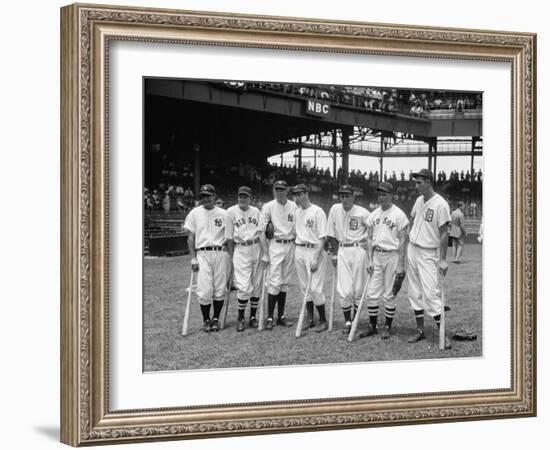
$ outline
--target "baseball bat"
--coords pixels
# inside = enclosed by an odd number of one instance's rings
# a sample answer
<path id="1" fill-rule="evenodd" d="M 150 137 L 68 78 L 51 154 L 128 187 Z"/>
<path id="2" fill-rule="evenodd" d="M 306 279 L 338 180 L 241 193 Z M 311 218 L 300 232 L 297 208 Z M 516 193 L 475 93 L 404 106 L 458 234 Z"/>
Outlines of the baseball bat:
<path id="1" fill-rule="evenodd" d="M 357 311 L 354 318 L 353 317 L 352 326 L 350 332 L 348 336 L 348 342 L 352 342 L 358 326 L 360 314 L 364 300 L 366 296 L 367 291 L 371 276 L 369 275 L 368 274 L 367 278 L 357 310 Z"/>
<path id="2" fill-rule="evenodd" d="M 308 296 L 312 277 L 311 270 L 310 271 L 309 269 L 308 280 L 303 300 L 300 313 L 295 335 L 297 338 L 301 336 L 304 319 L 305 319 L 306 307 L 307 296 Z"/>
<path id="3" fill-rule="evenodd" d="M 261 277 L 262 287 L 261 294 L 259 302 L 258 317 L 258 330 L 263 332 L 264 326 L 265 303 L 266 279 L 266 269 L 267 268 L 263 267 L 262 272 L 262 279 Z"/>
<path id="4" fill-rule="evenodd" d="M 188 329 L 190 310 L 191 301 L 192 295 L 192 291 L 195 271 L 191 271 L 191 275 L 188 290 L 187 288 L 188 292 L 187 300 L 184 313 L 184 317 L 182 329 L 182 335 L 185 336 L 188 334 Z"/>
<path id="5" fill-rule="evenodd" d="M 328 331 L 332 331 L 333 327 L 334 305 L 336 291 L 337 283 L 337 272 L 336 267 L 333 267 L 333 273 L 332 288 L 331 297 L 329 305 L 329 320 Z"/>
<path id="6" fill-rule="evenodd" d="M 440 281 L 441 297 L 441 311 L 440 318 L 439 339 L 439 350 L 445 350 L 445 294 L 442 277 L 441 277 Z"/>
<path id="7" fill-rule="evenodd" d="M 231 291 L 231 289 L 233 282 L 233 269 L 231 268 L 230 274 L 228 280 L 226 288 L 226 295 L 224 301 L 223 310 L 220 319 L 220 330 L 223 330 L 225 325 L 226 320 L 229 307 L 229 303 Z"/>

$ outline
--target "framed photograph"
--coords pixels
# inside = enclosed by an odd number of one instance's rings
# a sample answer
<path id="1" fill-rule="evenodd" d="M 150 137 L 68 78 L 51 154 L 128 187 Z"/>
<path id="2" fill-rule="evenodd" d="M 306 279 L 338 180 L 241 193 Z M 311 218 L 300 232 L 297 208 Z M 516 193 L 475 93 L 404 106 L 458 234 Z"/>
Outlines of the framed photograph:
<path id="1" fill-rule="evenodd" d="M 61 9 L 61 205 L 62 244 L 61 253 L 61 441 L 74 446 L 115 443 L 533 416 L 536 412 L 536 292 L 535 129 L 536 38 L 534 34 L 184 11 L 72 4 Z"/>

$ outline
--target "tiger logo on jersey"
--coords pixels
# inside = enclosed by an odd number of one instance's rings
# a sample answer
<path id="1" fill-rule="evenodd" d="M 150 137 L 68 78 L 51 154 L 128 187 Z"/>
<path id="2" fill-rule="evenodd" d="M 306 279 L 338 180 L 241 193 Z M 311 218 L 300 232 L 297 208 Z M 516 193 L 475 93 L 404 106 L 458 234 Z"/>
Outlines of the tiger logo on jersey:
<path id="1" fill-rule="evenodd" d="M 358 230 L 359 226 L 359 219 L 356 217 L 352 217 L 351 219 L 350 217 L 349 228 L 350 230 L 354 231 Z"/>
<path id="2" fill-rule="evenodd" d="M 214 225 L 217 227 L 222 227 L 223 225 L 223 219 L 219 218 L 215 218 L 217 219 L 214 219 Z"/>
<path id="3" fill-rule="evenodd" d="M 294 215 L 291 213 L 289 213 L 287 218 L 288 222 L 293 222 L 294 220 Z"/>

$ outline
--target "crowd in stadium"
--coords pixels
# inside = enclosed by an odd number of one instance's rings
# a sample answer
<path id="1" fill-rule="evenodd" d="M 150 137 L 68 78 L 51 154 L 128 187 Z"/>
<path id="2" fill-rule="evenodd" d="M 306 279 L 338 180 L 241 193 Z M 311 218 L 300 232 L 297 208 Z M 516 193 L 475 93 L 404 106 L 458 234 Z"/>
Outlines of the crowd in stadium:
<path id="1" fill-rule="evenodd" d="M 482 94 L 467 94 L 459 92 L 424 90 L 415 90 L 363 87 L 327 86 L 306 86 L 297 84 L 225 82 L 227 88 L 239 90 L 267 90 L 287 95 L 298 96 L 376 111 L 391 113 L 397 113 L 423 117 L 434 111 L 442 110 L 457 113 L 462 113 L 468 110 L 480 110 L 482 106 Z"/>
<path id="2" fill-rule="evenodd" d="M 284 179 L 291 185 L 305 182 L 311 190 L 311 194 L 321 206 L 330 206 L 333 194 L 337 189 L 339 181 L 343 179 L 342 169 L 338 169 L 337 180 L 333 178 L 329 169 L 313 168 L 303 166 L 300 170 L 291 166 L 265 165 L 261 167 L 253 167 L 245 162 L 228 167 L 209 165 L 203 166 L 200 177 L 215 185 L 220 196 L 230 201 L 239 185 L 247 185 L 253 188 L 260 200 L 269 200 L 273 182 L 278 179 Z M 194 175 L 191 168 L 170 163 L 162 172 L 162 180 L 153 186 L 147 186 L 144 191 L 144 209 L 149 210 L 180 211 L 185 213 L 191 210 L 195 204 L 195 200 L 192 189 L 194 184 Z M 371 210 L 376 206 L 377 198 L 375 189 L 380 181 L 391 181 L 395 189 L 395 201 L 405 209 L 412 205 L 417 196 L 412 179 L 412 170 L 407 174 L 403 171 L 389 173 L 385 171 L 382 177 L 375 171 L 363 172 L 354 168 L 349 174 L 349 181 L 357 191 L 358 201 Z M 466 215 L 476 216 L 481 214 L 481 203 L 482 171 L 452 171 L 448 173 L 440 170 L 436 175 L 436 190 L 443 190 L 449 201 L 463 201 L 466 205 Z"/>

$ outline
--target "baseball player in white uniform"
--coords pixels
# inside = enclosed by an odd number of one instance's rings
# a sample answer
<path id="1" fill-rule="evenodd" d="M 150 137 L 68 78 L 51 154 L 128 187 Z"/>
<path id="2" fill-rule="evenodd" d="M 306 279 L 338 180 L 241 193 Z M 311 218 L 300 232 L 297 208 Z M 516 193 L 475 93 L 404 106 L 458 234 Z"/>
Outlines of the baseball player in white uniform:
<path id="1" fill-rule="evenodd" d="M 228 219 L 226 230 L 226 238 L 234 244 L 229 246 L 233 251 L 233 264 L 234 284 L 237 288 L 238 314 L 237 331 L 242 332 L 245 328 L 245 309 L 250 299 L 250 316 L 249 325 L 253 328 L 258 326 L 256 316 L 261 288 L 261 250 L 259 242 L 259 229 L 260 211 L 250 204 L 252 199 L 252 191 L 250 187 L 243 186 L 238 189 L 238 204 L 227 209 Z"/>
<path id="2" fill-rule="evenodd" d="M 349 334 L 352 322 L 351 313 L 352 306 L 356 309 L 366 281 L 367 270 L 370 260 L 368 252 L 361 247 L 361 241 L 367 237 L 369 211 L 364 208 L 354 204 L 355 197 L 352 185 L 342 185 L 339 190 L 339 197 L 341 202 L 332 206 L 329 213 L 327 227 L 327 234 L 331 243 L 333 256 L 332 261 L 337 268 L 337 290 L 345 321 L 343 333 Z"/>
<path id="3" fill-rule="evenodd" d="M 379 206 L 369 215 L 367 222 L 369 226 L 367 244 L 367 248 L 371 257 L 371 263 L 368 270 L 371 275 L 366 298 L 370 324 L 367 330 L 360 333 L 360 338 L 377 334 L 377 325 L 379 310 L 379 299 L 383 298 L 385 323 L 381 339 L 389 339 L 391 332 L 391 328 L 396 309 L 395 296 L 393 292 L 394 282 L 397 274 L 404 277 L 404 265 L 406 233 L 409 222 L 404 212 L 392 202 L 393 192 L 393 185 L 388 182 L 382 182 L 377 188 Z"/>
<path id="4" fill-rule="evenodd" d="M 187 216 L 183 227 L 189 232 L 188 243 L 191 259 L 192 271 L 198 271 L 197 286 L 197 295 L 204 321 L 203 330 L 207 332 L 219 330 L 218 319 L 223 306 L 227 288 L 227 284 L 230 273 L 231 262 L 226 243 L 227 212 L 215 205 L 215 187 L 209 183 L 200 187 L 199 198 L 201 205 L 194 208 Z M 210 308 L 213 301 L 214 308 L 212 319 L 210 317 Z"/>
<path id="5" fill-rule="evenodd" d="M 296 204 L 292 201 L 287 199 L 288 186 L 285 180 L 276 180 L 273 187 L 274 200 L 263 205 L 260 216 L 260 241 L 262 249 L 262 261 L 268 268 L 267 280 L 268 296 L 268 311 L 266 323 L 266 330 L 271 330 L 273 326 L 273 317 L 275 306 L 277 304 L 278 314 L 277 325 L 292 326 L 292 322 L 285 318 L 284 314 L 288 285 L 291 277 L 294 262 L 295 242 L 295 224 Z M 273 225 L 274 235 L 268 244 L 265 233 L 269 223 Z"/>
<path id="6" fill-rule="evenodd" d="M 306 308 L 309 319 L 304 328 L 313 328 L 315 332 L 322 332 L 328 329 L 325 311 L 325 297 L 323 291 L 327 262 L 327 255 L 325 250 L 327 218 L 323 210 L 309 200 L 308 187 L 304 184 L 298 184 L 291 190 L 298 208 L 296 212 L 296 239 L 295 262 L 298 280 L 303 296 L 310 276 L 311 277 L 310 286 Z M 314 318 L 314 305 L 316 306 L 319 316 L 319 324 L 315 327 Z"/>
<path id="7" fill-rule="evenodd" d="M 440 322 L 442 305 L 438 277 L 438 273 L 445 277 L 448 269 L 446 258 L 448 243 L 448 224 L 451 219 L 448 203 L 438 194 L 433 191 L 433 174 L 427 169 L 423 169 L 413 174 L 419 195 L 413 207 L 411 214 L 412 224 L 409 236 L 409 244 L 407 254 L 407 267 L 408 297 L 411 305 L 414 310 L 417 326 L 417 332 L 408 342 L 415 343 L 425 339 L 424 330 L 424 313 L 427 312 L 436 322 L 439 328 Z M 450 341 L 446 338 L 445 347 L 450 349 Z"/>

